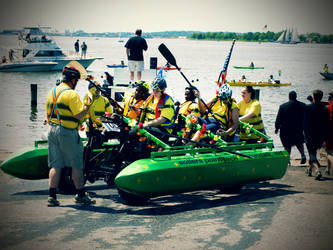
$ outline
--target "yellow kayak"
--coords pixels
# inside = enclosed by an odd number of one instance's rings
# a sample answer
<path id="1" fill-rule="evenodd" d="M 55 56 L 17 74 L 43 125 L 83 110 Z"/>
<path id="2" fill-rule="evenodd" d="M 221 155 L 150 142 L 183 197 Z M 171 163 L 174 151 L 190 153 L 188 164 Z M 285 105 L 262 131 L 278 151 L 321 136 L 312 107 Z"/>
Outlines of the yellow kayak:
<path id="1" fill-rule="evenodd" d="M 265 87 L 276 87 L 285 86 L 289 86 L 292 84 L 290 83 L 278 83 L 260 82 L 244 82 L 236 81 L 232 81 L 230 82 L 226 82 L 231 86 L 248 86 Z"/>

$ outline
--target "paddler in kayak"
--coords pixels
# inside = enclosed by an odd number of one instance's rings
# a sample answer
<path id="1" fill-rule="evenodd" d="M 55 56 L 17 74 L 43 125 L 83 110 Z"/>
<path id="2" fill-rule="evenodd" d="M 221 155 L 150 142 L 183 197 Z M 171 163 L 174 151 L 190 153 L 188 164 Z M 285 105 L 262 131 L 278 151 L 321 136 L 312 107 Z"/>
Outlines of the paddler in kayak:
<path id="1" fill-rule="evenodd" d="M 84 98 L 84 102 L 86 102 L 89 98 L 93 100 L 94 104 L 90 106 L 88 113 L 86 117 L 89 121 L 93 123 L 93 126 L 98 128 L 99 129 L 103 128 L 103 124 L 100 120 L 101 117 L 106 116 L 110 117 L 113 112 L 112 107 L 109 101 L 106 97 L 102 96 L 100 90 L 99 90 L 91 83 L 89 83 L 88 88 L 88 92 L 85 96 Z M 86 129 L 86 133 L 89 138 L 89 128 L 87 125 Z M 100 86 L 100 84 L 96 81 L 95 80 L 95 85 Z"/>
<path id="2" fill-rule="evenodd" d="M 238 103 L 239 113 L 240 117 L 239 120 L 249 124 L 253 126 L 253 128 L 254 128 L 260 132 L 264 133 L 264 125 L 261 116 L 261 105 L 259 101 L 255 99 L 255 92 L 252 86 L 246 86 L 242 89 L 241 93 L 243 100 Z M 246 143 L 255 143 L 258 141 L 259 137 L 254 134 L 247 134 L 245 130 L 241 128 L 240 135 L 240 139 L 246 141 Z"/>
<path id="3" fill-rule="evenodd" d="M 51 89 L 48 94 L 45 107 L 46 108 L 47 122 L 49 123 L 48 138 L 48 165 L 50 169 L 49 174 L 49 196 L 47 205 L 51 207 L 56 206 L 60 206 L 56 196 L 57 189 L 61 175 L 62 168 L 67 167 L 72 167 L 72 176 L 77 193 L 74 202 L 78 204 L 94 204 L 95 202 L 85 193 L 83 173 L 83 145 L 80 137 L 78 133 L 78 129 L 80 125 L 80 120 L 84 118 L 89 109 L 90 105 L 93 105 L 93 100 L 89 98 L 82 104 L 79 94 L 74 90 L 81 76 L 79 71 L 73 67 L 64 67 L 63 72 L 63 80 L 60 85 Z"/>
<path id="4" fill-rule="evenodd" d="M 147 129 L 154 134 L 159 137 L 162 135 L 158 132 L 168 133 L 171 134 L 173 129 L 175 118 L 175 107 L 173 99 L 169 95 L 164 92 L 167 86 L 165 79 L 161 78 L 157 78 L 150 86 L 153 92 L 144 103 L 144 108 L 141 115 L 139 127 L 140 126 Z M 169 138 L 164 137 L 163 139 L 167 140 Z"/>
<path id="5" fill-rule="evenodd" d="M 221 136 L 224 141 L 231 142 L 234 140 L 234 136 L 239 124 L 238 120 L 239 116 L 239 111 L 237 105 L 235 101 L 232 97 L 232 90 L 228 84 L 222 84 L 218 91 L 218 93 L 212 100 L 207 103 L 207 107 L 212 111 L 209 114 L 207 109 L 204 105 L 200 99 L 199 91 L 196 91 L 196 95 L 199 101 L 199 107 L 201 113 L 208 113 L 208 117 L 205 119 L 199 118 L 199 123 L 206 124 L 206 129 Z M 197 131 L 192 140 L 195 141 L 199 141 L 204 137 L 201 131 Z M 216 121 L 211 114 L 212 112 L 218 121 Z"/>
<path id="6" fill-rule="evenodd" d="M 149 97 L 149 84 L 143 81 L 139 82 L 137 82 L 132 86 L 135 87 L 135 92 L 131 94 L 130 94 L 128 98 L 126 98 L 124 108 L 123 115 L 136 121 L 138 121 L 140 117 L 141 112 L 143 108 L 143 104 L 145 100 Z"/>
<path id="7" fill-rule="evenodd" d="M 252 61 L 250 64 L 251 69 L 252 68 L 254 68 L 254 63 Z"/>

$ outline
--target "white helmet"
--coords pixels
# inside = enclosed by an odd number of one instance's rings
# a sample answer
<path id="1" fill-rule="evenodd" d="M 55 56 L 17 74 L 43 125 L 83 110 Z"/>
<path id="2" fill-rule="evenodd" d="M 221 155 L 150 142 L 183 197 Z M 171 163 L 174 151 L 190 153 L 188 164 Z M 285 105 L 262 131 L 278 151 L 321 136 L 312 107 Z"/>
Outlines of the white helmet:
<path id="1" fill-rule="evenodd" d="M 218 97 L 219 97 L 223 100 L 230 98 L 231 98 L 232 94 L 232 91 L 229 85 L 225 83 L 226 84 L 221 84 L 223 85 L 219 88 L 218 93 Z"/>

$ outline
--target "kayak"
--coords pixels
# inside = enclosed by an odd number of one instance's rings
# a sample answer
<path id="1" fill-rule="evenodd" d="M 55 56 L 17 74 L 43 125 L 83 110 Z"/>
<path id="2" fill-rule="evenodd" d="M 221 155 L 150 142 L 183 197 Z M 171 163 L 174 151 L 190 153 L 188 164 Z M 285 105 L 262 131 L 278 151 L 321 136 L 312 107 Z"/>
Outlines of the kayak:
<path id="1" fill-rule="evenodd" d="M 264 67 L 258 67 L 244 66 L 233 66 L 234 68 L 239 69 L 264 69 Z"/>
<path id="2" fill-rule="evenodd" d="M 321 76 L 322 75 L 325 79 L 329 80 L 333 80 L 333 73 L 331 73 L 319 72 Z"/>
<path id="3" fill-rule="evenodd" d="M 127 65 L 117 64 L 113 64 L 111 65 L 105 65 L 109 68 L 123 68 L 127 67 Z"/>
<path id="4" fill-rule="evenodd" d="M 177 68 L 175 67 L 169 67 L 163 66 L 163 69 L 166 70 L 177 70 Z M 157 67 L 157 70 L 160 70 L 161 68 L 162 67 Z M 180 67 L 179 69 L 181 69 Z"/>
<path id="5" fill-rule="evenodd" d="M 276 87 L 287 86 L 291 86 L 291 83 L 278 83 L 260 82 L 242 82 L 236 81 L 238 82 L 232 81 L 230 82 L 226 82 L 231 86 L 247 86 L 264 87 Z"/>

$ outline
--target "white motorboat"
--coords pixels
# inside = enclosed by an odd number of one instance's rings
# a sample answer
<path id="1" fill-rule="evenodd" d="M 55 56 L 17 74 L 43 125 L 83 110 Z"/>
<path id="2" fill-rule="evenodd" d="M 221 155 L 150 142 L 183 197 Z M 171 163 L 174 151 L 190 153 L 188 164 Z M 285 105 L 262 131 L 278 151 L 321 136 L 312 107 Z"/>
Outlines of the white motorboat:
<path id="1" fill-rule="evenodd" d="M 32 62 L 26 61 L 22 61 L 18 62 L 6 63 L 0 64 L 0 72 L 32 72 L 51 71 L 59 63 L 55 62 L 46 62 L 30 61 Z"/>
<path id="2" fill-rule="evenodd" d="M 83 58 L 76 56 L 67 56 L 64 52 L 56 43 L 52 38 L 46 37 L 45 33 L 41 30 L 42 27 L 24 27 L 26 36 L 21 35 L 18 42 L 23 43 L 21 48 L 14 51 L 20 51 L 15 54 L 20 53 L 20 57 L 15 58 L 13 62 L 6 64 L 0 64 L 0 71 L 13 72 L 41 71 L 58 71 L 62 70 L 65 65 L 74 60 L 79 62 L 84 68 L 88 68 L 95 60 L 104 58 L 91 57 Z M 49 28 L 44 26 L 43 29 Z"/>

